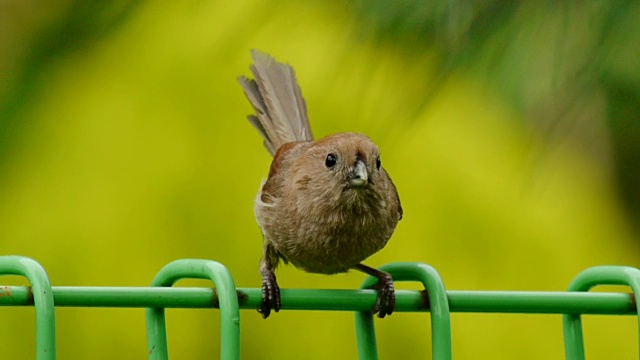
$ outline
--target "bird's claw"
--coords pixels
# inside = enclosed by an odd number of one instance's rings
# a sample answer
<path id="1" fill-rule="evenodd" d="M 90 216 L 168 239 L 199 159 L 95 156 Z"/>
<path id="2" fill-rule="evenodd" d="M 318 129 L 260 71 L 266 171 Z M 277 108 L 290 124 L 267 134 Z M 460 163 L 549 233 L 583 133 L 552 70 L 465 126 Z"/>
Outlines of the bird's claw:
<path id="1" fill-rule="evenodd" d="M 258 311 L 262 316 L 265 320 L 270 314 L 273 308 L 277 313 L 281 307 L 280 290 L 276 280 L 275 274 L 273 272 L 269 272 L 263 275 L 262 286 L 261 285 L 262 295 L 262 301 L 261 305 L 258 309 Z"/>
<path id="2" fill-rule="evenodd" d="M 388 315 L 392 314 L 395 308 L 396 299 L 395 296 L 395 291 L 393 281 L 390 275 L 385 273 L 378 278 L 378 284 L 373 287 L 377 290 L 377 297 L 376 302 L 373 309 L 373 313 L 376 314 L 379 318 L 383 318 Z"/>

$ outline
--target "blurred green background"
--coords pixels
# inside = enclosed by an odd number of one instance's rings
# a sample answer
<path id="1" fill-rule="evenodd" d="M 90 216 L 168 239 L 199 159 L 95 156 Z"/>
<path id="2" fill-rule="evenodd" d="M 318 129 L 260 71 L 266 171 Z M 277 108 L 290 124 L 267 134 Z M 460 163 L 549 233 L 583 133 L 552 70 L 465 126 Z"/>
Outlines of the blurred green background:
<path id="1" fill-rule="evenodd" d="M 366 132 L 382 148 L 384 163 L 399 189 L 406 215 L 388 246 L 366 262 L 374 267 L 393 261 L 421 261 L 437 267 L 449 289 L 564 290 L 577 273 L 589 266 L 604 264 L 638 265 L 640 198 L 640 9 L 637 1 L 598 2 L 458 1 L 205 1 L 6 1 L 0 3 L 0 254 L 22 254 L 42 262 L 54 285 L 147 285 L 162 265 L 179 258 L 210 258 L 226 264 L 240 287 L 258 287 L 261 236 L 252 214 L 252 201 L 271 160 L 245 116 L 252 112 L 235 78 L 249 73 L 250 49 L 255 47 L 295 66 L 317 137 L 340 131 Z M 264 321 L 254 311 L 242 313 L 242 358 L 354 359 L 356 354 L 352 314 L 284 311 Z M 563 357 L 560 316 L 454 314 L 453 321 L 454 356 L 458 359 L 559 359 Z M 146 357 L 144 312 L 139 309 L 57 309 L 59 359 L 140 359 Z M 215 311 L 169 310 L 169 351 L 175 359 L 216 358 L 218 351 L 218 315 Z M 381 358 L 429 358 L 429 315 L 396 314 L 376 324 Z M 592 358 L 635 359 L 638 348 L 634 317 L 586 317 L 585 322 L 587 353 Z M 3 308 L 0 336 L 3 358 L 32 358 L 35 338 L 32 309 Z M 278 271 L 281 287 L 356 288 L 363 281 L 362 273 L 319 276 L 284 267 Z M 20 279 L 4 278 L 6 283 L 23 284 Z"/>

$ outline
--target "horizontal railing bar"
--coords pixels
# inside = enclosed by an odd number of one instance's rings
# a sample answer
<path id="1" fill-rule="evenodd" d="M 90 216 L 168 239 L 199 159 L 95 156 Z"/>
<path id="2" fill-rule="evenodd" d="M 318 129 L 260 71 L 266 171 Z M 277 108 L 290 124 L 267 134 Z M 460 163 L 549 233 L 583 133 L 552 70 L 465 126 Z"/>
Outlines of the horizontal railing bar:
<path id="1" fill-rule="evenodd" d="M 635 315 L 635 300 L 632 294 L 624 293 L 578 292 L 489 291 L 447 291 L 451 312 L 499 313 L 576 314 Z M 53 290 L 55 307 L 94 307 L 139 308 L 151 307 L 168 308 L 217 308 L 217 296 L 213 288 L 165 287 L 81 287 L 53 286 Z M 365 311 L 372 308 L 376 298 L 375 290 L 281 289 L 282 309 L 299 310 Z M 397 290 L 396 312 L 428 312 L 428 299 L 423 291 Z M 30 287 L 18 286 L 0 286 L 0 306 L 33 306 L 33 298 Z M 261 300 L 261 288 L 237 288 L 241 309 L 257 309 Z"/>

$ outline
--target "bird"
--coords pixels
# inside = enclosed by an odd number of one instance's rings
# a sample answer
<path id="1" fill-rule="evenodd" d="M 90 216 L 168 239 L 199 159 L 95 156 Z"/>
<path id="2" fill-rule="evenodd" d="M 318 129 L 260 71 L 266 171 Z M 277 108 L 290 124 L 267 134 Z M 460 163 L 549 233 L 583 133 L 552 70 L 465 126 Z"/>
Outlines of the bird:
<path id="1" fill-rule="evenodd" d="M 403 216 L 403 211 L 396 187 L 382 165 L 378 146 L 367 135 L 351 132 L 335 133 L 317 140 L 313 137 L 304 99 L 293 68 L 288 64 L 279 62 L 269 55 L 254 49 L 250 52 L 254 63 L 249 68 L 255 79 L 239 76 L 238 80 L 255 113 L 247 116 L 249 121 L 262 137 L 264 146 L 273 157 L 267 179 L 262 182 L 254 203 L 254 214 L 263 236 L 263 244 L 259 270 L 262 277 L 262 300 L 258 311 L 266 320 L 273 309 L 277 313 L 281 308 L 280 289 L 274 272 L 281 261 L 309 273 L 334 274 L 356 270 L 377 278 L 377 298 L 371 312 L 381 318 L 391 315 L 395 308 L 395 292 L 393 280 L 389 273 L 366 265 L 361 262 L 385 247 Z"/>

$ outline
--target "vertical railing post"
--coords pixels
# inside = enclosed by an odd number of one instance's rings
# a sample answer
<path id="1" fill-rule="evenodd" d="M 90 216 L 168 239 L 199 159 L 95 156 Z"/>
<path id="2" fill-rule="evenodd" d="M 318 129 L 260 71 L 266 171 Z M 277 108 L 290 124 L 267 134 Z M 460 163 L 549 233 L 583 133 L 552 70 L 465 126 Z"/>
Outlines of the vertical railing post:
<path id="1" fill-rule="evenodd" d="M 574 278 L 567 291 L 588 291 L 593 287 L 599 285 L 626 285 L 630 287 L 636 297 L 640 294 L 640 270 L 631 267 L 619 266 L 598 266 L 587 269 Z M 584 343 L 581 320 L 581 314 L 565 314 L 563 317 L 563 327 L 565 347 L 565 355 L 567 360 L 581 360 L 585 359 Z M 638 329 L 640 330 L 640 311 L 636 305 L 636 310 L 638 314 Z M 640 333 L 639 334 L 639 345 L 640 343 Z"/>
<path id="2" fill-rule="evenodd" d="M 240 358 L 240 322 L 238 299 L 235 284 L 227 268 L 223 265 L 215 261 L 194 259 L 182 259 L 170 263 L 161 269 L 152 282 L 152 286 L 171 286 L 178 280 L 188 278 L 209 279 L 214 283 L 219 307 L 221 314 L 221 340 L 220 348 L 222 360 L 236 360 Z M 149 359 L 158 360 L 166 360 L 168 356 L 165 315 L 163 308 L 148 308 L 146 312 L 148 348 Z"/>
<path id="3" fill-rule="evenodd" d="M 56 336 L 55 313 L 53 294 L 50 283 L 45 270 L 40 264 L 30 258 L 18 256 L 0 256 L 0 275 L 19 275 L 27 278 L 31 285 L 36 316 L 36 356 L 37 360 L 52 360 L 56 358 Z"/>
<path id="4" fill-rule="evenodd" d="M 395 282 L 404 281 L 420 281 L 425 287 L 428 297 L 431 314 L 432 342 L 432 354 L 434 360 L 448 360 L 452 358 L 450 317 L 449 304 L 443 281 L 435 269 L 429 265 L 418 263 L 403 262 L 384 265 L 379 269 L 389 273 Z M 358 353 L 360 359 L 377 359 L 377 352 L 372 312 L 357 312 L 355 316 Z M 377 279 L 369 275 L 360 288 L 370 288 L 376 284 Z"/>

